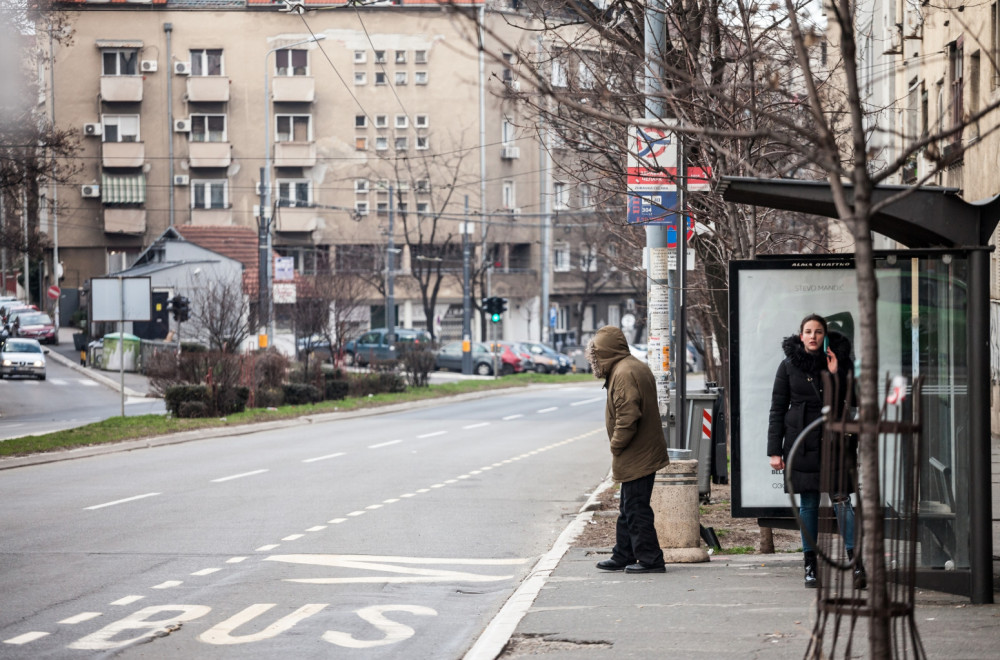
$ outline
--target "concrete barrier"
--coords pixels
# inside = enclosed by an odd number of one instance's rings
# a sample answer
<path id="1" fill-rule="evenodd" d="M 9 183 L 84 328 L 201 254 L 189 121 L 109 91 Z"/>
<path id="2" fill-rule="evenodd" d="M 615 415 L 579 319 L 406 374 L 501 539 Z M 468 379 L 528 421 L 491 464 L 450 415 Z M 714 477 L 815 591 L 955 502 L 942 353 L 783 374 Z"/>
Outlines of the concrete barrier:
<path id="1" fill-rule="evenodd" d="M 673 460 L 671 464 L 656 473 L 651 503 L 654 512 L 656 533 L 667 563 L 693 563 L 709 561 L 709 555 L 701 545 L 699 510 L 698 460 Z"/>

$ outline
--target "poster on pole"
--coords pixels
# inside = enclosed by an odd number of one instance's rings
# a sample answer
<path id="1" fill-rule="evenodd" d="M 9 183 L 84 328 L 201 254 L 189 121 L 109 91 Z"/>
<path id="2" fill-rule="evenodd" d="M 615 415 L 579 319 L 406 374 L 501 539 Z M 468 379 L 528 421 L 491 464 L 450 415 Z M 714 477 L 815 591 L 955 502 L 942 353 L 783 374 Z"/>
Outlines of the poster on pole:
<path id="1" fill-rule="evenodd" d="M 91 283 L 91 321 L 111 322 L 126 321 L 150 321 L 152 317 L 151 290 L 151 281 L 149 277 L 123 277 L 121 278 L 92 278 Z"/>

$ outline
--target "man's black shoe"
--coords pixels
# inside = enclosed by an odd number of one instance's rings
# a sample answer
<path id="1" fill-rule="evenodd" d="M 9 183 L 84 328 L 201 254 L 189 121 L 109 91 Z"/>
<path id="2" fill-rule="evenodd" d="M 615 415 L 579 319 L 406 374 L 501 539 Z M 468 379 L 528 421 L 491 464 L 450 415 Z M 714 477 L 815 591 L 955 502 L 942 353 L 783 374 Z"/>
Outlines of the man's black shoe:
<path id="1" fill-rule="evenodd" d="M 625 567 L 625 574 L 665 573 L 665 566 L 647 566 L 640 563 L 636 563 Z"/>
<path id="2" fill-rule="evenodd" d="M 620 571 L 625 570 L 627 565 L 623 563 L 620 563 L 612 559 L 607 559 L 597 563 L 596 567 L 602 570 L 611 571 Z"/>

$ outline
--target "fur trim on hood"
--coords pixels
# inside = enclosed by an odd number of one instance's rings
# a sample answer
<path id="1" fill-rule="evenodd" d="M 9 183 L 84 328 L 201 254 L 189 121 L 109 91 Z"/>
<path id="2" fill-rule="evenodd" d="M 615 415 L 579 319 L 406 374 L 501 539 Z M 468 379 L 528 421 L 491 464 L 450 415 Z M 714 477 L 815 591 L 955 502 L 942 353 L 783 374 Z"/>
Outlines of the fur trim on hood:
<path id="1" fill-rule="evenodd" d="M 593 338 L 589 341 L 585 352 L 585 356 L 592 368 L 595 378 L 606 379 L 610 373 L 614 365 L 622 359 L 630 355 L 627 341 L 621 330 L 614 326 L 605 326 L 598 331 Z"/>
<path id="2" fill-rule="evenodd" d="M 782 348 L 786 356 L 794 367 L 805 373 L 812 374 L 818 374 L 826 368 L 826 357 L 822 352 L 812 353 L 806 350 L 798 334 L 786 337 L 782 341 Z M 829 345 L 840 364 L 847 364 L 850 360 L 851 346 L 850 342 L 842 333 L 830 330 L 828 334 Z"/>

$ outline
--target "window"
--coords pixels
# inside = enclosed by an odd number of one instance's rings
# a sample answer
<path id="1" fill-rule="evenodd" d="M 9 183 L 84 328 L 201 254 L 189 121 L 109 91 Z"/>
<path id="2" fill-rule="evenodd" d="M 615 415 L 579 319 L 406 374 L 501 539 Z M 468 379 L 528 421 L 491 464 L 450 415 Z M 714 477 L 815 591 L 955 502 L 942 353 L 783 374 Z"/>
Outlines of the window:
<path id="1" fill-rule="evenodd" d="M 419 85 L 424 85 L 428 84 L 428 73 L 425 71 L 418 71 L 414 73 L 414 84 Z"/>
<path id="2" fill-rule="evenodd" d="M 388 149 L 388 138 L 384 136 L 376 137 L 375 148 L 378 151 L 383 151 Z"/>
<path id="3" fill-rule="evenodd" d="M 620 327 L 621 321 L 621 309 L 616 305 L 610 304 L 607 309 L 607 315 L 608 319 L 607 324 L 613 326 Z"/>
<path id="4" fill-rule="evenodd" d="M 275 73 L 279 76 L 303 76 L 308 75 L 308 51 L 304 49 L 282 49 L 275 52 Z"/>
<path id="5" fill-rule="evenodd" d="M 969 97 L 969 115 L 974 117 L 980 110 L 980 105 L 979 101 L 980 91 L 981 59 L 981 55 L 979 49 L 970 56 L 969 71 L 969 80 L 970 84 Z M 979 138 L 979 122 L 977 121 L 971 125 L 972 138 Z"/>
<path id="6" fill-rule="evenodd" d="M 591 185 L 582 182 L 578 187 L 580 207 L 582 209 L 590 209 L 593 205 L 593 197 Z"/>
<path id="7" fill-rule="evenodd" d="M 406 54 L 406 50 L 396 50 L 394 54 L 395 56 L 395 64 L 405 64 L 407 60 Z"/>
<path id="8" fill-rule="evenodd" d="M 191 49 L 189 53 L 191 65 L 191 76 L 219 76 L 223 75 L 222 49 Z"/>
<path id="9" fill-rule="evenodd" d="M 421 194 L 426 194 L 430 192 L 430 181 L 427 179 L 419 179 L 414 182 L 414 186 L 416 193 Z"/>
<path id="10" fill-rule="evenodd" d="M 418 150 L 425 150 L 429 149 L 429 138 L 426 136 L 415 136 L 415 148 Z"/>
<path id="11" fill-rule="evenodd" d="M 311 193 L 311 181 L 306 179 L 286 180 L 277 180 L 278 194 L 278 205 L 282 207 L 305 207 L 310 206 L 312 202 Z"/>
<path id="12" fill-rule="evenodd" d="M 354 206 L 355 212 L 359 215 L 368 215 L 369 211 L 369 205 L 367 201 L 356 201 Z"/>
<path id="13" fill-rule="evenodd" d="M 377 202 L 376 207 L 376 211 L 378 215 L 387 215 L 389 206 L 388 202 Z"/>
<path id="14" fill-rule="evenodd" d="M 277 115 L 276 120 L 277 125 L 276 142 L 307 142 L 311 141 L 311 115 Z"/>
<path id="15" fill-rule="evenodd" d="M 388 115 L 384 114 L 375 115 L 375 124 L 376 128 L 384 128 L 388 127 Z"/>
<path id="16" fill-rule="evenodd" d="M 570 263 L 570 247 L 569 243 L 560 241 L 553 244 L 553 270 L 556 272 L 569 272 L 571 268 Z"/>
<path id="17" fill-rule="evenodd" d="M 103 142 L 139 142 L 139 115 L 102 115 L 103 131 Z"/>
<path id="18" fill-rule="evenodd" d="M 359 86 L 367 84 L 367 74 L 364 72 L 354 72 L 354 85 Z"/>
<path id="19" fill-rule="evenodd" d="M 417 214 L 424 214 L 429 213 L 429 204 L 426 202 L 416 202 L 416 210 Z"/>
<path id="20" fill-rule="evenodd" d="M 595 81 L 593 73 L 589 66 L 586 62 L 581 60 L 578 65 L 578 72 L 577 76 L 580 89 L 593 89 Z"/>
<path id="21" fill-rule="evenodd" d="M 381 64 L 386 63 L 386 50 L 375 50 L 375 62 Z"/>
<path id="22" fill-rule="evenodd" d="M 423 64 L 427 63 L 427 50 L 414 50 L 414 62 L 418 64 Z"/>
<path id="23" fill-rule="evenodd" d="M 502 73 L 502 81 L 505 83 L 513 82 L 514 78 L 513 68 L 514 58 L 514 54 L 509 52 L 504 52 L 502 55 L 504 66 Z"/>
<path id="24" fill-rule="evenodd" d="M 115 76 L 138 75 L 138 49 L 106 49 L 102 51 L 102 75 L 107 76 Z"/>
<path id="25" fill-rule="evenodd" d="M 354 63 L 359 64 L 367 62 L 367 54 L 365 50 L 354 50 Z"/>
<path id="26" fill-rule="evenodd" d="M 395 85 L 399 86 L 407 84 L 407 72 L 403 71 L 397 71 L 394 75 L 394 79 Z"/>
<path id="27" fill-rule="evenodd" d="M 429 124 L 429 119 L 428 115 L 424 114 L 419 114 L 414 116 L 414 126 L 417 128 L 427 128 Z"/>
<path id="28" fill-rule="evenodd" d="M 507 210 L 513 210 L 516 206 L 516 191 L 515 182 L 511 180 L 505 180 L 502 184 L 502 207 Z"/>
<path id="29" fill-rule="evenodd" d="M 508 146 L 513 145 L 515 138 L 515 127 L 513 123 L 506 119 L 503 119 L 501 127 L 501 140 L 503 145 Z"/>
<path id="30" fill-rule="evenodd" d="M 228 208 L 227 201 L 227 195 L 228 181 L 224 179 L 220 180 L 197 180 L 191 182 L 191 205 L 192 209 L 223 209 Z"/>
<path id="31" fill-rule="evenodd" d="M 408 119 L 407 115 L 403 114 L 396 114 L 395 117 L 395 128 L 400 129 L 404 129 L 408 127 Z"/>
<path id="32" fill-rule="evenodd" d="M 355 182 L 355 192 L 358 194 L 367 194 L 369 190 L 369 181 L 366 179 L 356 179 Z"/>
<path id="33" fill-rule="evenodd" d="M 569 188 L 567 184 L 563 182 L 554 182 L 553 187 L 553 208 L 556 210 L 564 210 L 569 208 Z"/>
<path id="34" fill-rule="evenodd" d="M 948 45 L 949 63 L 949 82 L 951 87 L 950 114 L 951 126 L 958 126 L 963 120 L 964 71 L 964 40 L 960 38 Z M 953 137 L 953 142 L 961 142 L 961 131 Z"/>
<path id="35" fill-rule="evenodd" d="M 397 151 L 404 151 L 408 149 L 408 137 L 396 137 L 394 145 Z"/>
<path id="36" fill-rule="evenodd" d="M 191 127 L 189 138 L 192 142 L 227 142 L 226 129 L 226 115 L 190 115 Z"/>
<path id="37" fill-rule="evenodd" d="M 355 151 L 362 151 L 367 150 L 367 137 L 359 137 L 361 136 L 355 138 Z"/>
<path id="38" fill-rule="evenodd" d="M 551 83 L 553 87 L 567 87 L 567 74 L 565 66 L 559 59 L 553 59 L 551 65 Z"/>
<path id="39" fill-rule="evenodd" d="M 367 128 L 367 115 L 355 115 L 355 128 Z"/>
<path id="40" fill-rule="evenodd" d="M 990 44 L 992 77 L 991 78 L 991 89 L 994 89 L 1000 85 L 1000 3 L 995 2 L 991 6 Z"/>
<path id="41" fill-rule="evenodd" d="M 387 76 L 385 72 L 375 72 L 375 85 L 387 85 Z"/>
<path id="42" fill-rule="evenodd" d="M 580 270 L 584 272 L 597 272 L 597 247 L 583 243 L 580 246 Z"/>

